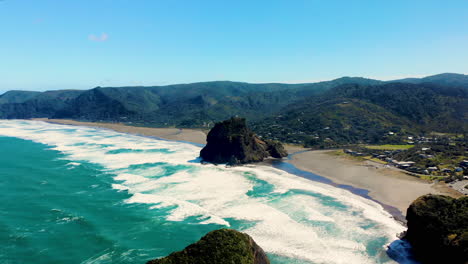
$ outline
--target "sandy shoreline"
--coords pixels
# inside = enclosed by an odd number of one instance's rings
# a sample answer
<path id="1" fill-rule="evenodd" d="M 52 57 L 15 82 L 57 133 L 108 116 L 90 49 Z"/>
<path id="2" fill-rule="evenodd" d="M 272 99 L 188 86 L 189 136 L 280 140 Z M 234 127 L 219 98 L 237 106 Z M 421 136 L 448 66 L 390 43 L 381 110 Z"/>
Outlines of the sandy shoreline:
<path id="1" fill-rule="evenodd" d="M 379 167 L 377 164 L 366 164 L 365 162 L 355 161 L 345 157 L 330 155 L 329 151 L 308 151 L 304 148 L 298 146 L 286 145 L 288 152 L 293 154 L 287 162 L 291 163 L 299 169 L 319 175 L 329 179 L 338 184 L 344 184 L 359 188 L 368 190 L 370 197 L 382 203 L 396 208 L 405 216 L 406 210 L 410 203 L 420 196 L 429 193 L 442 194 L 456 197 L 462 195 L 444 184 L 434 184 L 408 175 L 396 170 Z M 52 123 L 96 127 L 110 129 L 120 132 L 157 137 L 169 140 L 183 141 L 201 144 L 206 144 L 206 134 L 200 130 L 188 129 L 136 127 L 115 123 L 81 122 L 72 120 L 52 119 L 32 119 Z"/>
<path id="2" fill-rule="evenodd" d="M 200 144 L 206 144 L 206 134 L 200 130 L 190 129 L 166 128 L 157 128 L 143 127 L 129 126 L 124 124 L 118 123 L 85 122 L 71 120 L 59 119 L 36 118 L 31 120 L 41 121 L 58 124 L 62 124 L 83 126 L 104 128 L 113 130 L 119 132 L 135 134 L 146 136 L 158 137 L 169 140 L 181 141 L 185 141 Z"/>
<path id="3" fill-rule="evenodd" d="M 289 162 L 299 168 L 330 179 L 336 183 L 350 185 L 354 187 L 365 189 L 369 191 L 369 196 L 374 199 L 382 203 L 396 208 L 404 215 L 406 215 L 406 210 L 411 203 L 413 201 L 420 196 L 430 193 L 435 194 L 442 194 L 457 197 L 461 194 L 442 183 L 435 184 L 406 174 L 394 169 L 386 168 L 378 164 L 368 163 L 360 161 L 355 161 L 345 157 L 329 155 L 331 151 L 323 150 L 325 151 L 309 151 L 296 154 L 292 156 Z"/>

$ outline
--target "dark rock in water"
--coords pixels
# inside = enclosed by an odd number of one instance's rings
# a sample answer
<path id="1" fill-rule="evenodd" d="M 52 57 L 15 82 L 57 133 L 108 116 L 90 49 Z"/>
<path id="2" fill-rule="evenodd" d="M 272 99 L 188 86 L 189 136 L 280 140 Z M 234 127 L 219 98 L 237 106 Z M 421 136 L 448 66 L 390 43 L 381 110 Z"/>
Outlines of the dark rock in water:
<path id="1" fill-rule="evenodd" d="M 244 118 L 234 117 L 230 119 L 216 124 L 207 135 L 207 145 L 201 150 L 200 155 L 204 161 L 215 163 L 242 164 L 254 162 L 259 162 L 270 156 L 277 158 L 285 157 L 288 155 L 280 142 L 272 141 L 264 141 L 257 137 L 247 126 Z"/>
<path id="2" fill-rule="evenodd" d="M 238 264 L 270 264 L 270 261 L 264 252 L 249 235 L 230 229 L 220 229 L 208 233 L 197 242 L 186 247 L 184 250 L 171 253 L 169 256 L 159 259 L 152 260 L 146 263 L 148 264 L 229 264 L 233 263 Z"/>
<path id="3" fill-rule="evenodd" d="M 463 197 L 456 199 L 447 196 L 437 195 L 424 195 L 415 200 L 410 206 L 407 211 L 407 220 L 408 230 L 404 238 L 410 242 L 414 250 L 414 255 L 424 263 L 442 263 L 461 264 L 468 263 L 468 197 Z"/>

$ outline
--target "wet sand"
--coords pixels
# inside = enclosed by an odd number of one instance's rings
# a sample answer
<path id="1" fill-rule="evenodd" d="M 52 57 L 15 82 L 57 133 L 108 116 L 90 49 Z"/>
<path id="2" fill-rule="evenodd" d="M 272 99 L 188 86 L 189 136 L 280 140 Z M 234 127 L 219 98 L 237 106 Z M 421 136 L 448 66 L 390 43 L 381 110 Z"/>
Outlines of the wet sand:
<path id="1" fill-rule="evenodd" d="M 369 190 L 369 196 L 374 199 L 384 204 L 397 208 L 405 216 L 406 210 L 413 200 L 422 195 L 429 194 L 442 194 L 457 197 L 462 195 L 443 183 L 432 183 L 406 174 L 394 168 L 385 168 L 383 165 L 371 162 L 361 161 L 356 161 L 346 157 L 332 155 L 333 151 L 327 150 L 323 151 L 306 151 L 293 154 L 289 161 L 293 165 L 302 170 L 308 171 L 330 179 L 334 182 L 340 184 L 344 184 L 363 189 Z"/>

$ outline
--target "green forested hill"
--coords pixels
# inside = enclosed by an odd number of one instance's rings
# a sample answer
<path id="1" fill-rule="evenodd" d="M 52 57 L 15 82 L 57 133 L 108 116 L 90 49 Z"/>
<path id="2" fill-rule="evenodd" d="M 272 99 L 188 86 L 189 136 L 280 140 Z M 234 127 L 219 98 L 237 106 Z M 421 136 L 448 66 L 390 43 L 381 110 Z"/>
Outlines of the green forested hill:
<path id="1" fill-rule="evenodd" d="M 461 87 L 468 88 L 468 75 L 460 74 L 448 73 L 444 73 L 421 78 L 410 78 L 398 80 L 390 81 L 393 82 L 398 82 L 418 84 L 423 83 L 429 83 L 446 86 L 453 87 Z"/>
<path id="2" fill-rule="evenodd" d="M 32 118 L 36 117 L 63 118 L 90 121 L 123 122 L 135 125 L 190 127 L 209 127 L 220 120 L 224 120 L 236 115 L 246 117 L 252 124 L 254 130 L 262 136 L 292 142 L 314 144 L 320 143 L 337 144 L 365 142 L 373 143 L 396 141 L 395 137 L 388 136 L 388 132 L 421 133 L 430 131 L 447 132 L 466 132 L 467 116 L 467 101 L 468 81 L 466 75 L 454 74 L 442 74 L 418 79 L 409 79 L 387 82 L 362 78 L 345 77 L 325 82 L 298 84 L 281 84 L 277 83 L 257 84 L 224 81 L 145 87 L 97 87 L 86 91 L 67 90 L 36 92 L 10 91 L 0 96 L 0 118 Z"/>
<path id="3" fill-rule="evenodd" d="M 21 103 L 30 99 L 39 94 L 40 94 L 40 92 L 30 91 L 23 91 L 13 90 L 11 91 L 5 92 L 4 94 L 0 95 L 0 104 L 13 103 Z"/>
<path id="4" fill-rule="evenodd" d="M 453 88 L 425 83 L 421 84 L 395 83 L 387 83 L 381 85 L 365 86 L 352 84 L 340 86 L 329 90 L 318 96 L 310 97 L 285 107 L 276 115 L 254 123 L 252 128 L 262 136 L 295 143 L 304 143 L 310 145 L 328 145 L 354 143 L 386 143 L 400 142 L 401 138 L 390 135 L 390 131 L 402 135 L 415 135 L 433 131 L 457 133 L 467 132 L 468 112 L 468 89 L 460 88 Z"/>
<path id="5" fill-rule="evenodd" d="M 84 91 L 76 90 L 58 90 L 56 91 L 49 91 L 40 93 L 32 92 L 28 92 L 27 97 L 30 98 L 23 97 L 23 99 L 8 103 L 0 104 L 0 118 L 25 118 L 46 117 L 50 117 L 56 113 L 56 112 L 65 107 L 79 95 Z"/>
<path id="6" fill-rule="evenodd" d="M 345 77 L 331 81 L 307 84 L 254 84 L 224 81 L 149 87 L 113 87 L 103 88 L 99 87 L 85 91 L 76 91 L 73 98 L 51 97 L 47 94 L 58 93 L 62 91 L 45 92 L 20 103 L 8 103 L 0 106 L 0 118 L 20 118 L 41 117 L 68 118 L 91 121 L 131 122 L 135 124 L 158 126 L 170 126 L 195 127 L 206 126 L 235 115 L 241 115 L 254 120 L 258 120 L 273 114 L 289 104 L 308 96 L 313 96 L 333 87 L 347 83 L 376 84 L 381 81 L 360 78 Z"/>
<path id="7" fill-rule="evenodd" d="M 400 117 L 408 119 L 412 124 L 423 126 L 424 128 L 436 131 L 449 132 L 461 127 L 462 121 L 466 121 L 468 110 L 468 89 L 455 87 L 450 87 L 435 85 L 427 83 L 418 84 L 390 83 L 379 86 L 367 86 L 365 87 L 354 85 L 338 87 L 334 90 L 330 92 L 329 96 L 355 98 L 375 104 Z"/>

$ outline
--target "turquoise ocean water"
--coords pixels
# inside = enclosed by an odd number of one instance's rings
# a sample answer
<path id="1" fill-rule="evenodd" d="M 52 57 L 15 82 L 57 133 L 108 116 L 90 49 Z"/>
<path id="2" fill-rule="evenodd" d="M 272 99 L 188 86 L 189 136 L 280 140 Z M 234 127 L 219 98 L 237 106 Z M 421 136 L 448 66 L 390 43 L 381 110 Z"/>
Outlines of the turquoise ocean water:
<path id="1" fill-rule="evenodd" d="M 197 240 L 208 231 L 224 227 L 234 228 L 250 234 L 269 255 L 273 263 L 394 263 L 386 254 L 386 248 L 404 228 L 376 203 L 342 189 L 298 177 L 268 166 L 250 166 L 227 168 L 223 166 L 201 165 L 197 159 L 200 147 L 185 143 L 167 141 L 92 128 L 49 124 L 36 121 L 0 120 L 0 263 L 140 263 L 181 249 Z"/>

